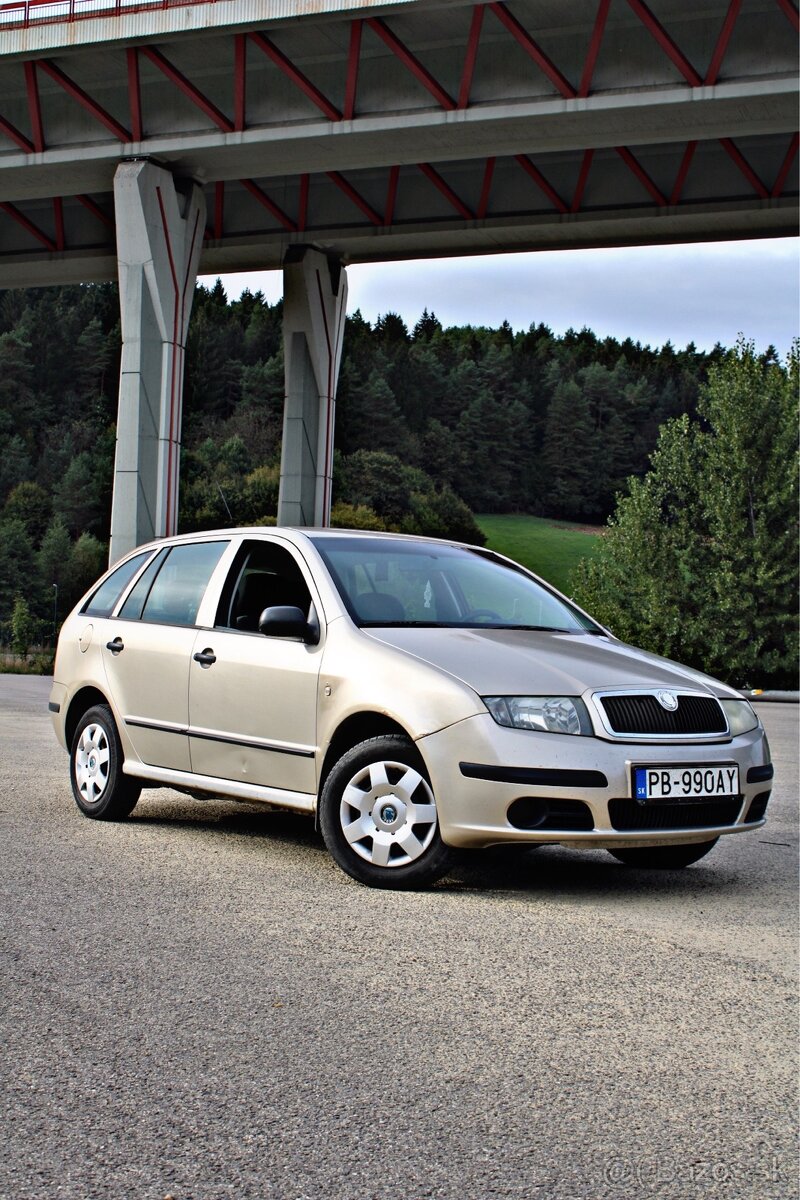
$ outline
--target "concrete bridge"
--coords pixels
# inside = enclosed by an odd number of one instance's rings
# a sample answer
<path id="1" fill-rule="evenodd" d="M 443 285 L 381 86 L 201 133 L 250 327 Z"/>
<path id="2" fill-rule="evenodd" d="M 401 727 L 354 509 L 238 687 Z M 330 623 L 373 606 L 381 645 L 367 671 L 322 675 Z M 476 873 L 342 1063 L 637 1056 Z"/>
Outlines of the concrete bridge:
<path id="1" fill-rule="evenodd" d="M 120 278 L 123 354 L 111 557 L 146 539 L 174 532 L 177 518 L 183 351 L 197 269 L 204 273 L 283 267 L 285 286 L 286 407 L 279 519 L 282 523 L 325 523 L 329 514 L 334 408 L 349 263 L 474 253 L 790 235 L 798 229 L 797 6 L 786 0 L 510 0 L 478 5 L 451 0 L 406 0 L 385 4 L 339 0 L 23 0 L 0 4 L 0 288 Z"/>

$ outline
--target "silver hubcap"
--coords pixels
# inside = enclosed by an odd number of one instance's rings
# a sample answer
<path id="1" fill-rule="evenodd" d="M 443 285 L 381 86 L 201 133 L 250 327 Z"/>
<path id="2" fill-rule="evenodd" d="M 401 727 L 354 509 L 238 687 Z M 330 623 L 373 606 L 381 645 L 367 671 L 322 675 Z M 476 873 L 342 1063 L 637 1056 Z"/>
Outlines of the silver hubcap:
<path id="1" fill-rule="evenodd" d="M 391 868 L 407 865 L 420 857 L 430 845 L 436 830 L 436 806 L 430 787 L 418 771 L 402 763 L 382 761 L 367 766 L 354 775 L 344 790 L 340 806 L 340 821 L 346 839 L 357 854 L 372 865 Z"/>
<path id="2" fill-rule="evenodd" d="M 82 731 L 75 754 L 75 773 L 78 789 L 85 802 L 89 804 L 96 803 L 104 793 L 108 783 L 110 751 L 105 730 L 99 724 L 90 724 Z"/>

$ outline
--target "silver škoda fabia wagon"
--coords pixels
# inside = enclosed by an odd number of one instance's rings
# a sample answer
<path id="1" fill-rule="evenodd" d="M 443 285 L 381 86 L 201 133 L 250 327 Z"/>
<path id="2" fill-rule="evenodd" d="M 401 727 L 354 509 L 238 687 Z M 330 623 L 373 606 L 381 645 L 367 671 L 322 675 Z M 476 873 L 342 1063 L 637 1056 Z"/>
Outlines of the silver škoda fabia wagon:
<path id="1" fill-rule="evenodd" d="M 368 885 L 398 888 L 422 886 L 445 874 L 455 849 L 553 842 L 578 849 L 604 847 L 624 863 L 644 867 L 682 868 L 704 856 L 721 836 L 762 826 L 773 775 L 766 735 L 751 706 L 736 691 L 702 674 L 622 643 L 530 572 L 495 553 L 441 541 L 371 533 L 282 529 L 227 530 L 173 538 L 139 548 L 113 567 L 67 617 L 59 640 L 50 708 L 58 738 L 69 753 L 72 789 L 86 816 L 115 820 L 129 815 L 143 787 L 163 786 L 314 813 L 328 849 L 345 872 Z"/>

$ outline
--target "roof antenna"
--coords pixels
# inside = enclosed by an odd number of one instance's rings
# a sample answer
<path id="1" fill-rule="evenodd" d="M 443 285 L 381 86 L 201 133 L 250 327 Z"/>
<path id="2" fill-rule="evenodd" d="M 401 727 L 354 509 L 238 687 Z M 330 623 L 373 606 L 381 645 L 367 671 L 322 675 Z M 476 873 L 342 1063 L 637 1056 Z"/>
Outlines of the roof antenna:
<path id="1" fill-rule="evenodd" d="M 220 484 L 217 481 L 216 485 L 218 489 L 219 493 L 228 515 L 231 525 L 235 524 L 232 515 L 232 514 Z"/>

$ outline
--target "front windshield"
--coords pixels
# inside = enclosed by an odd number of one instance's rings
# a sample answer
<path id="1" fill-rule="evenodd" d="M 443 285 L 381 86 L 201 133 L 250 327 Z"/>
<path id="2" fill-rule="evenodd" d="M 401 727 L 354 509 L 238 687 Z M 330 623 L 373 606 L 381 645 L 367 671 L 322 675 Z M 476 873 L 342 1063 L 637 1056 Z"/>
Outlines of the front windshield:
<path id="1" fill-rule="evenodd" d="M 331 575 L 353 620 L 361 627 L 483 627 L 558 630 L 566 632 L 601 632 L 599 627 L 519 569 L 496 560 L 480 551 L 453 546 L 380 538 L 341 536 L 311 537 Z"/>

